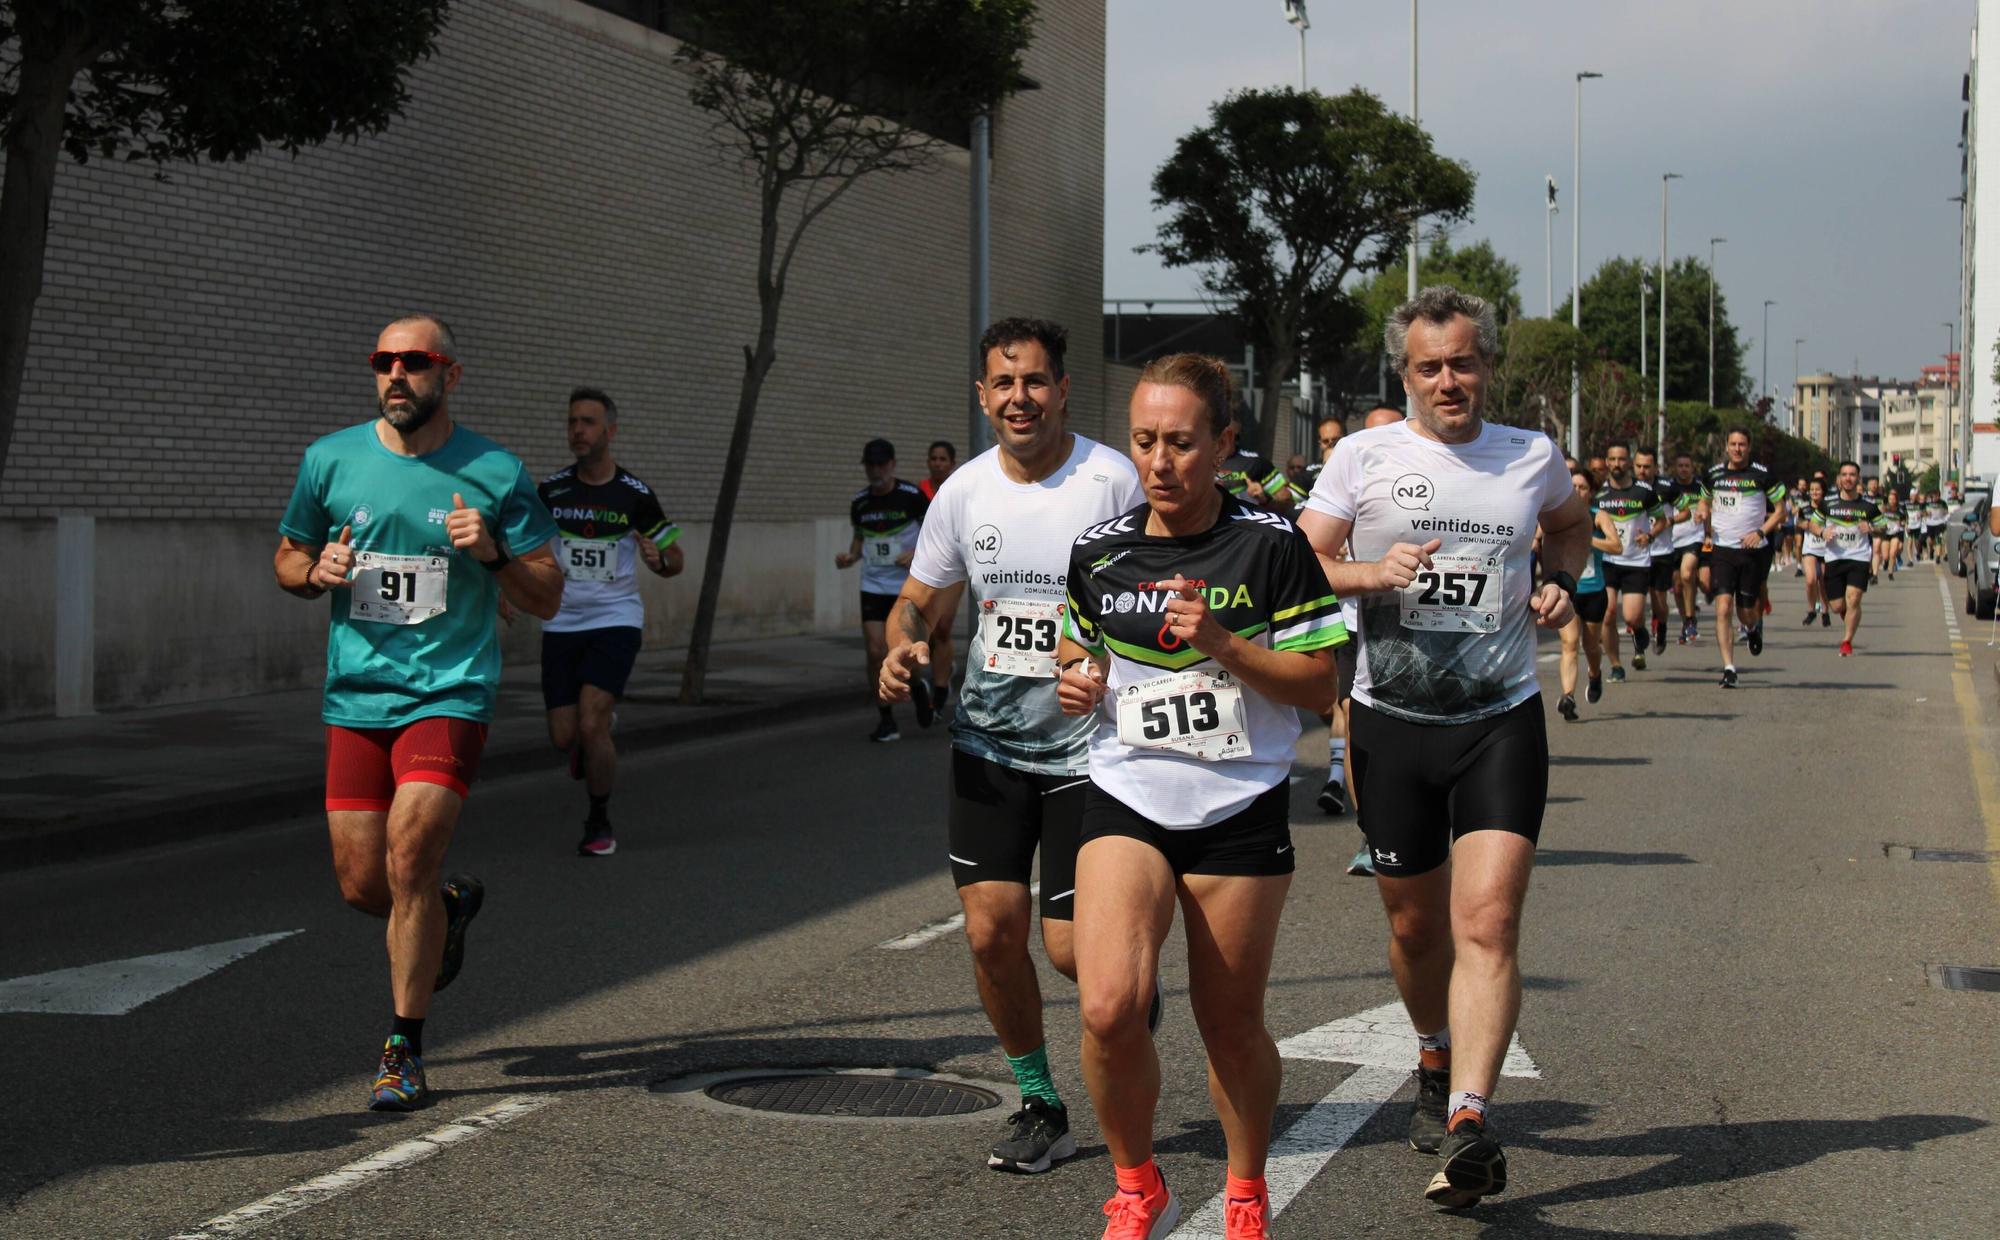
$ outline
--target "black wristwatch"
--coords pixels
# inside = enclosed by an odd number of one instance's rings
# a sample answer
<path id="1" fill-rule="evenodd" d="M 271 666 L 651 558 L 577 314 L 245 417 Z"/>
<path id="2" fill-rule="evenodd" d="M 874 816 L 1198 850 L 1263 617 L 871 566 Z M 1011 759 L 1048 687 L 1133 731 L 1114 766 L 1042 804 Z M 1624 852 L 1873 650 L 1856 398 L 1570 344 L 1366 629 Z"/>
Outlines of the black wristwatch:
<path id="1" fill-rule="evenodd" d="M 494 542 L 499 555 L 492 561 L 480 561 L 481 565 L 490 572 L 498 572 L 511 562 L 512 558 L 503 542 L 496 538 Z"/>

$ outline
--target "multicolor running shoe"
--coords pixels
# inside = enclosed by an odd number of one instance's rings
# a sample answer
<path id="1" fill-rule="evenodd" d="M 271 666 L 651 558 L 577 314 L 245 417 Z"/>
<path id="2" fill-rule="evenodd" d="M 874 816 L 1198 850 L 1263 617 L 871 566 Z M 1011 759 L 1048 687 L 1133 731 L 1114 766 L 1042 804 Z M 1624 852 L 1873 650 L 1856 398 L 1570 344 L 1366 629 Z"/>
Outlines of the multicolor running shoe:
<path id="1" fill-rule="evenodd" d="M 392 1034 L 385 1043 L 378 1071 L 371 1090 L 370 1109 L 380 1111 L 410 1111 L 419 1108 L 427 1091 L 421 1057 L 414 1052 L 407 1038 Z"/>

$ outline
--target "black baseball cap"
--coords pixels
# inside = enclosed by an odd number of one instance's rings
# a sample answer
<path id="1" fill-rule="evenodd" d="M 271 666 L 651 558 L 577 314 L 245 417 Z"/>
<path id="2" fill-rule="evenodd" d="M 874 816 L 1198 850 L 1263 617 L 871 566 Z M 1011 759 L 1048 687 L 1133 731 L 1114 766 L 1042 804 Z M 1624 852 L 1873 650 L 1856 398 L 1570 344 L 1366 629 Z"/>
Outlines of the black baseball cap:
<path id="1" fill-rule="evenodd" d="M 896 460 L 896 453 L 892 442 L 882 438 L 871 439 L 864 447 L 862 457 L 862 464 L 881 464 Z"/>

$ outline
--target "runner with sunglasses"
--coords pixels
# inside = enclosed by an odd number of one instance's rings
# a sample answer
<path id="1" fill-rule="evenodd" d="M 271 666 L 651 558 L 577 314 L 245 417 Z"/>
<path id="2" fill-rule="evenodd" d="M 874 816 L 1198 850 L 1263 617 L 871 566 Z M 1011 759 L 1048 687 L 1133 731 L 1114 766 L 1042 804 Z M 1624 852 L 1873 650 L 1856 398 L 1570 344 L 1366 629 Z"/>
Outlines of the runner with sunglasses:
<path id="1" fill-rule="evenodd" d="M 452 422 L 447 403 L 462 374 L 448 327 L 433 316 L 412 314 L 385 327 L 371 356 L 380 418 L 325 436 L 306 448 L 273 564 L 278 586 L 303 599 L 332 595 L 323 708 L 327 753 L 325 798 L 334 864 L 342 894 L 352 907 L 387 920 L 393 1019 L 371 1092 L 371 1109 L 414 1110 L 425 1097 L 422 1032 L 434 992 L 450 984 L 462 964 L 467 926 L 483 902 L 483 885 L 463 874 L 439 884 L 444 858 L 483 748 L 502 668 L 495 613 L 502 594 L 517 608 L 547 620 L 558 612 L 565 579 L 548 546 L 558 531 L 521 461 L 496 443 Z"/>
<path id="2" fill-rule="evenodd" d="M 1297 707 L 1324 711 L 1335 695 L 1331 648 L 1347 640 L 1338 605 L 1312 548 L 1291 522 L 1225 492 L 1217 478 L 1234 446 L 1228 415 L 1234 395 L 1227 365 L 1218 358 L 1180 353 L 1146 366 L 1130 401 L 1130 450 L 1147 502 L 1082 532 L 1070 557 L 1069 630 L 1062 643 L 1060 696 L 1065 714 L 1095 718 L 1077 871 L 1075 942 L 1082 1022 L 1084 1072 L 1116 1177 L 1104 1240 L 1155 1240 L 1173 1229 L 1180 1209 L 1153 1160 L 1153 1130 L 1161 1066 L 1146 1024 L 1159 954 L 1178 903 L 1186 915 L 1190 997 L 1208 1059 L 1210 1087 L 1227 1145 L 1223 1235 L 1229 1240 L 1265 1237 L 1271 1212 L 1264 1174 L 1282 1067 L 1263 1018 L 1269 969 L 1295 859 L 1289 828 L 1288 778 L 1300 729 Z"/>

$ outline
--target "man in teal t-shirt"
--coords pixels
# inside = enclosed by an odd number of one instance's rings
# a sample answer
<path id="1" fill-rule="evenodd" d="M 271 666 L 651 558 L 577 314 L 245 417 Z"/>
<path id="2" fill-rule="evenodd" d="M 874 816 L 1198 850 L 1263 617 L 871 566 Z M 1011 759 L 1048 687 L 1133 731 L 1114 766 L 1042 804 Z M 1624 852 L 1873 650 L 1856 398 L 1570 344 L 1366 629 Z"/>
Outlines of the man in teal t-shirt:
<path id="1" fill-rule="evenodd" d="M 559 608 L 564 576 L 547 545 L 558 533 L 521 461 L 491 440 L 452 423 L 447 403 L 462 374 L 449 328 L 432 315 L 410 315 L 388 325 L 371 356 L 380 418 L 325 436 L 308 447 L 284 518 L 274 566 L 279 586 L 302 598 L 333 594 L 322 714 L 327 744 L 326 804 L 337 876 L 349 904 L 387 920 L 394 1018 L 371 1094 L 371 1109 L 411 1110 L 423 1100 L 422 1029 L 432 993 L 450 983 L 463 960 L 464 931 L 483 899 L 483 885 L 467 874 L 439 883 L 443 860 L 484 743 L 501 671 L 495 616 L 502 593 L 514 607 L 547 619 Z"/>

